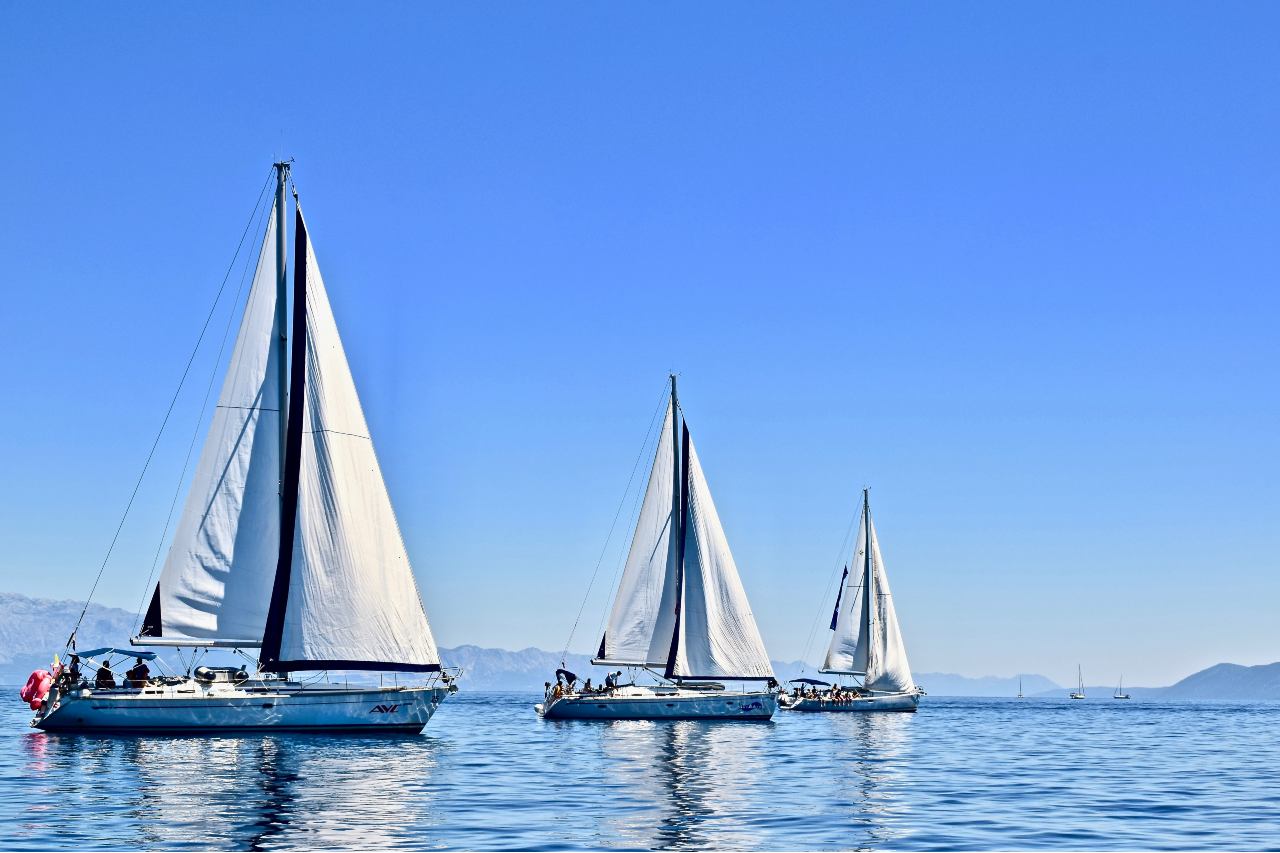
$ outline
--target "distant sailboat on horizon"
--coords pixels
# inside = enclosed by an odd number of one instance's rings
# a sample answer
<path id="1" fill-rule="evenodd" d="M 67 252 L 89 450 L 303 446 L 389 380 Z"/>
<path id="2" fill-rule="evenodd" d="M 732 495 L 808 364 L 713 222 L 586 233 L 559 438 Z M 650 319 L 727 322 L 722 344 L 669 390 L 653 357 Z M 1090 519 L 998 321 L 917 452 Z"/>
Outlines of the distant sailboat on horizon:
<path id="1" fill-rule="evenodd" d="M 1130 699 L 1132 697 L 1123 691 L 1123 675 L 1120 675 L 1119 683 L 1113 696 L 1113 699 L 1126 700 Z"/>
<path id="2" fill-rule="evenodd" d="M 1019 677 L 1018 684 L 1018 692 L 1015 698 L 1021 699 L 1025 698 L 1024 696 L 1022 683 L 1022 679 L 1023 678 Z"/>
<path id="3" fill-rule="evenodd" d="M 1077 700 L 1082 700 L 1086 698 L 1083 682 L 1081 666 L 1078 663 L 1078 686 L 1075 692 L 1072 692 L 1069 696 L 1070 699 Z"/>

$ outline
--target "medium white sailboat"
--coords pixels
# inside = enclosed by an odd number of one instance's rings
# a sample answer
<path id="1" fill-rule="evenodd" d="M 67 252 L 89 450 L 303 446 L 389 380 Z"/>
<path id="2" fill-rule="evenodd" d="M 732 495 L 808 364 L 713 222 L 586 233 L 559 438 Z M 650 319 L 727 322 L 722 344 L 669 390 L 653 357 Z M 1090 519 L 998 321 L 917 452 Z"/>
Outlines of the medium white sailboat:
<path id="1" fill-rule="evenodd" d="M 1068 695 L 1071 700 L 1082 700 L 1086 698 L 1083 682 L 1082 673 L 1080 665 L 1078 663 L 1078 686 L 1076 690 Z"/>
<path id="2" fill-rule="evenodd" d="M 869 491 L 864 489 L 861 523 L 855 549 L 854 572 L 845 569 L 831 621 L 832 636 L 821 673 L 862 679 L 860 684 L 823 691 L 798 689 L 794 695 L 785 696 L 779 701 L 784 709 L 809 712 L 872 711 L 916 711 L 923 691 L 913 681 L 869 506 Z"/>
<path id="3" fill-rule="evenodd" d="M 1113 699 L 1124 700 L 1128 700 L 1132 697 L 1127 693 L 1123 691 L 1123 675 L 1121 675 L 1118 685 L 1114 694 L 1113 695 Z"/>
<path id="4" fill-rule="evenodd" d="M 776 681 L 686 424 L 682 421 L 673 374 L 670 397 L 644 499 L 614 603 L 593 664 L 631 669 L 633 675 L 645 671 L 657 677 L 653 685 L 617 684 L 611 677 L 606 688 L 589 692 L 578 687 L 571 673 L 558 672 L 558 683 L 534 709 L 547 719 L 668 719 L 697 718 L 769 719 L 776 710 Z M 725 681 L 764 682 L 767 689 L 728 690 Z"/>
<path id="5" fill-rule="evenodd" d="M 451 690 L 413 576 L 296 194 L 292 329 L 287 324 L 286 187 L 290 165 L 278 163 L 274 209 L 266 227 L 254 277 L 218 403 L 171 547 L 134 646 L 205 650 L 258 651 L 255 673 L 232 667 L 197 667 L 194 673 L 151 678 L 134 686 L 99 689 L 68 669 L 59 674 L 31 724 L 49 731 L 218 732 L 233 730 L 419 732 Z M 354 670 L 421 674 L 421 684 L 359 687 L 330 685 L 321 675 L 299 682 L 292 672 Z M 101 648 L 84 654 L 95 665 L 119 653 L 154 658 L 154 653 Z"/>

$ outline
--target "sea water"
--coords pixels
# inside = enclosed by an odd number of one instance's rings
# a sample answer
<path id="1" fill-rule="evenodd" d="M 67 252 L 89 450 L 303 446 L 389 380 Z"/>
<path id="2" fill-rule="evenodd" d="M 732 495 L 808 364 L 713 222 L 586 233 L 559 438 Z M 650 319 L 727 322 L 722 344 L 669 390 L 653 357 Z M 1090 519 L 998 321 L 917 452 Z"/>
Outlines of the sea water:
<path id="1" fill-rule="evenodd" d="M 465 849 L 695 848 L 768 849 L 1123 849 L 1146 848 L 1275 849 L 1280 841 L 1280 704 L 1174 703 L 1110 700 L 989 700 L 924 697 L 918 714 L 778 714 L 772 723 L 543 721 L 533 713 L 534 695 L 462 693 L 449 698 L 421 736 L 386 737 L 283 735 L 208 737 L 114 737 L 47 735 L 28 728 L 29 714 L 15 697 L 0 707 L 0 818 L 6 830 L 2 849 L 317 849 L 331 846 Z"/>

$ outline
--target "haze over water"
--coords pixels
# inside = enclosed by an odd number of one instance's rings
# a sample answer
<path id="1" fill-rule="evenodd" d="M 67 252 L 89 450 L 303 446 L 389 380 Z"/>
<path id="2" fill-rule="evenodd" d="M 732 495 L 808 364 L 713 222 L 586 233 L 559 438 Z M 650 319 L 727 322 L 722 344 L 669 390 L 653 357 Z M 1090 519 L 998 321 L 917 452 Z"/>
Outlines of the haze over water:
<path id="1" fill-rule="evenodd" d="M 1266 849 L 1280 836 L 1280 797 L 1273 783 L 1280 760 L 1280 704 L 951 699 L 926 697 L 918 714 L 778 715 L 772 723 L 546 722 L 532 712 L 533 695 L 463 693 L 450 699 L 420 737 L 374 738 L 287 735 L 207 738 L 124 738 L 46 735 L 24 728 L 28 716 L 17 701 L 5 703 L 0 718 L 0 820 L 7 828 L 6 849 L 311 849 L 329 846 L 464 849 L 698 848 L 1081 849 Z"/>

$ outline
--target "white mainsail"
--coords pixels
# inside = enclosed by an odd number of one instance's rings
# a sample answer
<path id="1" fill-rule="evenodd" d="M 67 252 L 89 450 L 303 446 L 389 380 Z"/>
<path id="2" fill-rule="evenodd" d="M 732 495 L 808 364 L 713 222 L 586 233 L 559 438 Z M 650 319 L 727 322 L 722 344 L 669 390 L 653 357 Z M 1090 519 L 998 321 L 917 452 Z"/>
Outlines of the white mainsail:
<path id="1" fill-rule="evenodd" d="M 854 569 L 847 575 L 835 628 L 822 669 L 826 673 L 863 675 L 865 686 L 872 690 L 887 692 L 908 692 L 915 688 L 908 661 L 878 540 L 868 506 L 864 505 L 863 521 L 855 548 Z M 867 539 L 870 538 L 870 560 L 867 554 Z"/>
<path id="2" fill-rule="evenodd" d="M 279 549 L 280 481 L 279 359 L 277 305 L 276 217 L 272 214 L 264 237 L 257 267 L 218 402 L 142 633 L 148 636 L 180 639 L 257 641 L 262 637 Z"/>
<path id="3" fill-rule="evenodd" d="M 665 666 L 669 654 L 674 627 L 676 559 L 675 539 L 678 525 L 673 524 L 673 493 L 676 462 L 674 440 L 675 409 L 668 405 L 646 491 L 625 566 L 596 661 L 602 665 Z"/>
<path id="4" fill-rule="evenodd" d="M 773 678 L 772 667 L 755 621 L 707 483 L 686 426 L 685 459 L 688 490 L 682 591 L 679 619 L 679 634 L 668 670 L 668 677 L 703 678 Z"/>
<path id="5" fill-rule="evenodd" d="M 305 272 L 306 334 L 305 393 L 295 535 L 280 637 L 279 662 L 285 669 L 349 668 L 438 669 L 439 655 L 419 594 L 315 257 L 299 211 L 296 239 L 307 241 Z"/>

